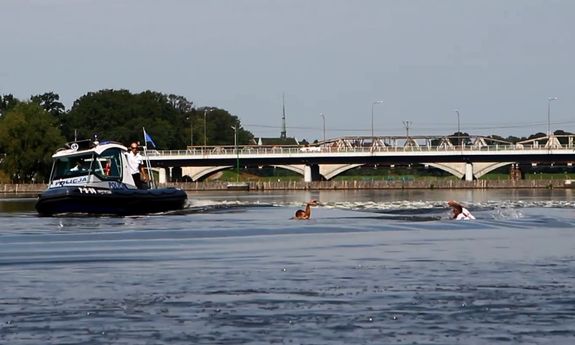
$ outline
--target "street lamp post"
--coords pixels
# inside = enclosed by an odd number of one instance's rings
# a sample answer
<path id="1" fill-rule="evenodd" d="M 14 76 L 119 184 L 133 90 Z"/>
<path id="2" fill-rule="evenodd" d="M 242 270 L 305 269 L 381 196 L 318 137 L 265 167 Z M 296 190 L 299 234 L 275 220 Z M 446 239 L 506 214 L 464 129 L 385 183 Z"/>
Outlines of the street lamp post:
<path id="1" fill-rule="evenodd" d="M 404 126 L 406 130 L 406 138 L 409 139 L 409 131 L 410 127 L 412 124 L 412 122 L 410 121 L 403 121 Z"/>
<path id="2" fill-rule="evenodd" d="M 372 103 L 371 110 L 371 130 L 372 144 L 373 146 L 374 138 L 374 106 L 377 104 L 381 104 L 384 102 L 381 100 L 377 100 Z"/>
<path id="3" fill-rule="evenodd" d="M 193 124 L 192 117 L 191 115 L 186 119 L 190 120 L 190 147 L 194 146 L 193 145 Z"/>
<path id="4" fill-rule="evenodd" d="M 458 146 L 460 143 L 460 137 L 461 133 L 460 126 L 460 113 L 458 109 L 455 110 L 455 111 L 457 115 L 457 126 L 458 124 L 457 131 L 457 140 Z"/>
<path id="5" fill-rule="evenodd" d="M 206 121 L 206 117 L 208 110 L 209 109 L 204 109 L 204 147 L 208 146 L 207 145 L 207 130 Z"/>
<path id="6" fill-rule="evenodd" d="M 239 180 L 239 153 L 237 145 L 237 133 L 238 127 L 237 125 L 235 126 L 231 126 L 231 127 L 234 131 L 234 149 L 236 153 L 236 182 L 240 181 Z"/>
<path id="7" fill-rule="evenodd" d="M 548 127 L 547 131 L 547 135 L 549 138 L 551 134 L 550 127 L 550 120 L 551 106 L 551 102 L 559 99 L 556 97 L 549 97 L 548 100 L 548 112 L 547 117 L 548 117 L 547 121 Z"/>
<path id="8" fill-rule="evenodd" d="M 323 122 L 323 142 L 327 141 L 326 140 L 326 136 L 325 119 L 325 115 L 322 113 L 320 113 L 321 118 L 322 116 Z"/>

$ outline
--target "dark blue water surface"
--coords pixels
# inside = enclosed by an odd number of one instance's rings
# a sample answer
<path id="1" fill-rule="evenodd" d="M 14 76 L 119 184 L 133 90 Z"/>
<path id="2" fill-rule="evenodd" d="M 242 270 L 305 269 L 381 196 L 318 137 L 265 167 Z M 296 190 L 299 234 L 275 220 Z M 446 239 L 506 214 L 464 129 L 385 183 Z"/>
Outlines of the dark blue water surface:
<path id="1" fill-rule="evenodd" d="M 575 207 L 570 190 L 510 191 L 378 191 L 291 193 L 190 193 L 190 206 L 180 213 L 134 217 L 88 217 L 82 216 L 38 217 L 33 210 L 34 199 L 0 199 L 0 344 L 511 344 L 573 344 L 575 340 Z M 449 221 L 445 200 L 458 198 L 479 218 L 475 221 Z M 305 200 L 316 197 L 322 205 L 313 209 L 312 220 L 300 221 L 289 219 Z"/>

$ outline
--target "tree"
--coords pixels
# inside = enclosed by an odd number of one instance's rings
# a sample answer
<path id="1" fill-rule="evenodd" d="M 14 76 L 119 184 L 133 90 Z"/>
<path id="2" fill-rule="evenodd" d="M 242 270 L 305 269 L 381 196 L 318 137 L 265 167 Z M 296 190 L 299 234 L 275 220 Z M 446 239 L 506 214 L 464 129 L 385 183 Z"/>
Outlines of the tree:
<path id="1" fill-rule="evenodd" d="M 193 102 L 187 100 L 185 97 L 172 94 L 171 94 L 169 95 L 168 96 L 168 101 L 171 106 L 178 111 L 182 113 L 188 113 L 192 111 L 193 109 Z"/>
<path id="2" fill-rule="evenodd" d="M 64 134 L 68 140 L 85 139 L 93 139 L 95 135 L 102 139 L 108 139 L 127 143 L 134 138 L 130 137 L 137 119 L 134 119 L 134 115 L 130 108 L 131 99 L 131 94 L 126 90 L 103 90 L 96 92 L 90 92 L 76 100 L 67 115 L 63 130 Z"/>
<path id="3" fill-rule="evenodd" d="M 19 100 L 15 98 L 12 94 L 7 94 L 9 95 L 0 96 L 0 116 L 1 116 L 8 110 L 12 108 L 17 104 L 19 103 Z"/>
<path id="4" fill-rule="evenodd" d="M 508 141 L 514 143 L 514 144 L 523 140 L 525 140 L 525 138 L 521 138 L 514 136 L 509 136 L 503 140 Z"/>
<path id="5" fill-rule="evenodd" d="M 5 96 L 0 95 L 0 120 L 1 120 L 4 114 L 13 107 L 20 102 L 19 100 L 15 98 L 12 94 L 7 94 L 9 95 L 3 95 Z M 4 148 L 2 147 L 2 143 L 0 142 L 0 156 L 3 160 L 4 154 Z"/>
<path id="6" fill-rule="evenodd" d="M 485 137 L 488 138 L 494 139 L 500 141 L 506 141 L 505 138 L 502 137 L 498 135 L 492 134 L 494 135 L 489 135 Z"/>
<path id="7" fill-rule="evenodd" d="M 540 132 L 533 134 L 527 137 L 526 140 L 529 140 L 538 138 L 542 138 L 547 136 L 547 134 Z"/>
<path id="8" fill-rule="evenodd" d="M 461 144 L 470 145 L 472 144 L 469 133 L 464 132 L 455 132 L 449 139 L 452 144 L 455 145 L 463 145 Z"/>
<path id="9" fill-rule="evenodd" d="M 132 94 L 126 90 L 103 90 L 89 93 L 76 100 L 66 117 L 64 133 L 69 140 L 73 140 L 77 132 L 78 139 L 92 138 L 96 135 L 101 139 L 107 139 L 122 142 L 126 144 L 135 140 L 143 141 L 142 134 L 143 126 L 160 149 L 182 149 L 189 145 L 192 135 L 196 144 L 203 143 L 203 120 L 204 112 L 200 109 L 194 109 L 192 102 L 181 96 L 163 94 L 151 91 L 147 91 L 137 94 Z M 210 145 L 227 144 L 233 143 L 233 131 L 230 126 L 239 123 L 239 119 L 224 110 L 213 108 L 206 115 L 206 136 Z M 240 128 L 237 139 L 241 143 L 246 143 L 253 137 L 251 133 Z M 193 129 L 193 136 L 189 131 Z"/>
<path id="10" fill-rule="evenodd" d="M 49 175 L 52 162 L 50 157 L 64 141 L 56 122 L 54 118 L 37 104 L 33 102 L 23 102 L 17 104 L 0 119 L 0 143 L 6 155 L 3 161 L 3 170 L 9 174 L 12 181 L 16 183 L 47 179 Z"/>
<path id="11" fill-rule="evenodd" d="M 237 141 L 238 145 L 243 145 L 251 143 L 253 138 L 252 133 L 242 128 L 240 119 L 236 116 L 224 110 L 216 108 L 212 108 L 207 114 L 207 119 L 206 124 L 208 136 L 208 145 L 234 145 L 234 129 L 232 128 L 237 126 L 238 130 L 237 135 Z M 203 117 L 203 111 L 201 113 Z"/>
<path id="12" fill-rule="evenodd" d="M 31 97 L 31 101 L 41 106 L 45 110 L 56 118 L 61 125 L 63 120 L 63 116 L 65 113 L 65 107 L 63 103 L 59 102 L 59 95 L 53 92 L 48 92 L 40 95 L 36 95 Z"/>
<path id="13" fill-rule="evenodd" d="M 568 145 L 569 141 L 570 140 L 566 137 L 565 136 L 573 135 L 573 133 L 562 130 L 556 130 L 554 133 L 555 136 L 560 136 L 558 139 L 561 145 Z"/>
<path id="14" fill-rule="evenodd" d="M 456 132 L 451 135 L 446 136 L 451 144 L 454 145 L 461 145 L 462 143 L 466 145 L 470 145 L 472 143 L 469 134 L 465 132 Z M 439 139 L 435 139 L 431 140 L 431 145 L 433 146 L 437 146 L 441 144 L 442 138 L 437 138 Z"/>
<path id="15" fill-rule="evenodd" d="M 105 139 L 117 141 L 127 144 L 135 140 L 143 141 L 142 128 L 145 128 L 159 148 L 168 149 L 182 148 L 188 143 L 189 123 L 186 119 L 189 115 L 191 102 L 188 102 L 185 98 L 173 95 L 169 97 L 156 92 L 148 91 L 137 94 L 132 94 L 126 90 L 103 90 L 96 92 L 91 92 L 76 100 L 67 116 L 64 131 L 67 138 L 74 140 L 77 132 L 78 139 L 92 138 L 96 135 L 101 139 Z"/>

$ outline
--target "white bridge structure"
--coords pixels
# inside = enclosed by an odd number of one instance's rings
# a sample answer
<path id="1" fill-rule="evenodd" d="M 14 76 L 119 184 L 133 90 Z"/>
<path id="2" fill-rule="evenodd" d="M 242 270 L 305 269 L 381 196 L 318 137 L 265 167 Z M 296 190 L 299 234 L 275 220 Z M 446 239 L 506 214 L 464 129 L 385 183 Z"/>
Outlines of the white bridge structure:
<path id="1" fill-rule="evenodd" d="M 181 176 L 187 176 L 194 181 L 200 180 L 216 172 L 236 166 L 248 166 L 253 167 L 270 166 L 288 169 L 303 175 L 305 181 L 329 180 L 345 171 L 366 164 L 390 165 L 403 164 L 421 164 L 444 170 L 462 179 L 469 181 L 476 179 L 493 170 L 506 165 L 553 163 L 572 165 L 575 160 L 574 135 L 550 135 L 515 143 L 508 142 L 484 136 L 447 137 L 429 136 L 345 137 L 330 139 L 311 146 L 199 146 L 189 147 L 185 150 L 147 150 L 152 167 L 160 172 L 160 183 L 172 178 L 174 168 L 181 168 Z"/>

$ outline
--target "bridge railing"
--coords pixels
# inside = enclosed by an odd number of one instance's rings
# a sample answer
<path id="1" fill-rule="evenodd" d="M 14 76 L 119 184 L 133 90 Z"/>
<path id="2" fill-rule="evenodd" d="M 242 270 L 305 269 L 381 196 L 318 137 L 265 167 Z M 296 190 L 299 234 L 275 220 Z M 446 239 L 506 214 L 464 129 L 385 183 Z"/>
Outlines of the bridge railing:
<path id="1" fill-rule="evenodd" d="M 200 147 L 191 149 L 181 150 L 147 150 L 148 155 L 152 157 L 157 156 L 202 156 L 204 157 L 218 155 L 266 155 L 275 154 L 282 155 L 303 154 L 346 153 L 402 152 L 479 152 L 516 151 L 545 150 L 546 148 L 542 145 L 533 144 L 535 145 L 490 145 L 476 146 L 472 145 L 448 146 L 400 146 L 396 147 L 392 146 L 372 147 L 323 147 L 319 146 L 299 147 L 279 147 L 238 146 L 237 151 L 235 147 L 229 146 Z M 574 150 L 574 148 L 567 145 L 560 148 L 553 148 L 554 151 Z"/>

